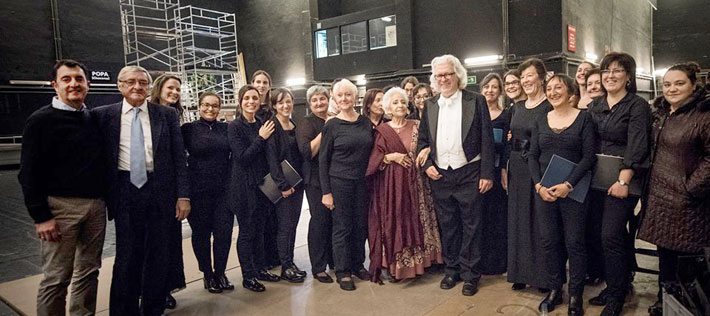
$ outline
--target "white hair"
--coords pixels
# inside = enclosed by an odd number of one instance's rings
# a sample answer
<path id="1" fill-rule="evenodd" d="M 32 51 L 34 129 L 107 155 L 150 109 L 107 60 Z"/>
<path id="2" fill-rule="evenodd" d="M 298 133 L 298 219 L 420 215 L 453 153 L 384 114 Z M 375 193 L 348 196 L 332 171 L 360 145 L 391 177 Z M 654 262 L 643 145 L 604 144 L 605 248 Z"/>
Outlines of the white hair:
<path id="1" fill-rule="evenodd" d="M 357 99 L 358 94 L 358 90 L 357 86 L 350 81 L 346 79 L 342 79 L 333 85 L 333 95 L 336 95 L 338 90 L 344 88 L 349 90 L 353 96 Z"/>
<path id="2" fill-rule="evenodd" d="M 120 80 L 125 73 L 132 72 L 143 72 L 147 77 L 150 84 L 152 84 L 153 80 L 152 77 L 148 71 L 144 68 L 140 66 L 136 66 L 132 65 L 130 66 L 126 66 L 121 69 L 117 77 Z"/>
<path id="3" fill-rule="evenodd" d="M 467 81 L 467 71 L 458 58 L 450 54 L 446 54 L 441 56 L 435 57 L 431 62 L 432 73 L 430 77 L 430 82 L 431 88 L 440 92 L 440 88 L 437 83 L 434 72 L 435 66 L 446 63 L 450 64 L 454 69 L 454 71 L 458 79 L 459 89 L 465 89 Z"/>
<path id="4" fill-rule="evenodd" d="M 395 94 L 400 94 L 405 100 L 405 105 L 409 102 L 406 90 L 403 89 L 398 87 L 394 87 L 386 91 L 383 97 L 383 101 L 382 106 L 385 113 L 386 114 L 391 116 L 392 112 L 391 102 Z"/>

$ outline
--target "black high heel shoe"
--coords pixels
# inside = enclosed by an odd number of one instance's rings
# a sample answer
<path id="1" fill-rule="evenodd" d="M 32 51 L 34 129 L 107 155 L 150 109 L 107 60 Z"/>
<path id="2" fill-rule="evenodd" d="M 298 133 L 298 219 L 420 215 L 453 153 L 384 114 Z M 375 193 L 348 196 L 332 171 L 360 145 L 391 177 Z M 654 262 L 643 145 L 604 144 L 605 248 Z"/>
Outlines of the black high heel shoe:
<path id="1" fill-rule="evenodd" d="M 556 306 L 562 303 L 562 293 L 561 289 L 550 290 L 550 291 L 540 304 L 538 309 L 542 312 L 544 310 L 550 312 L 554 310 Z"/>
<path id="2" fill-rule="evenodd" d="M 222 293 L 222 290 L 217 282 L 214 277 L 206 277 L 203 279 L 204 287 L 208 292 L 213 293 Z"/>

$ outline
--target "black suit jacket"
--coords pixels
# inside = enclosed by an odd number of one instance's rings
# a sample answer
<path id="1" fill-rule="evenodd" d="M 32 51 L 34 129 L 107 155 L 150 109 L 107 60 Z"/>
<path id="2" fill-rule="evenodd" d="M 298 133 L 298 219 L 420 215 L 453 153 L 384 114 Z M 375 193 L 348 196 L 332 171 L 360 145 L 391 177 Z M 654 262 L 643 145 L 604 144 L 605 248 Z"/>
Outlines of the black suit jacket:
<path id="1" fill-rule="evenodd" d="M 480 154 L 481 156 L 481 171 L 480 175 L 481 179 L 494 180 L 494 154 L 493 137 L 490 116 L 484 96 L 477 93 L 465 90 L 461 90 L 462 96 L 462 144 L 466 159 L 470 161 Z M 432 148 L 425 166 L 425 169 L 433 165 L 436 158 L 436 138 L 438 127 L 439 108 L 438 101 L 441 96 L 435 96 L 426 101 L 419 127 L 417 151 L 418 152 L 427 147 Z"/>
<path id="2" fill-rule="evenodd" d="M 174 214 L 177 198 L 189 198 L 189 187 L 185 152 L 180 129 L 179 119 L 175 109 L 151 103 L 148 103 L 148 113 L 150 118 L 154 168 L 152 179 L 153 183 L 155 198 L 160 204 L 161 210 L 165 209 L 166 215 Z M 109 189 L 107 200 L 108 216 L 112 220 L 122 198 L 118 178 L 118 159 L 120 135 L 122 102 L 97 107 L 92 111 L 103 136 L 106 155 Z"/>

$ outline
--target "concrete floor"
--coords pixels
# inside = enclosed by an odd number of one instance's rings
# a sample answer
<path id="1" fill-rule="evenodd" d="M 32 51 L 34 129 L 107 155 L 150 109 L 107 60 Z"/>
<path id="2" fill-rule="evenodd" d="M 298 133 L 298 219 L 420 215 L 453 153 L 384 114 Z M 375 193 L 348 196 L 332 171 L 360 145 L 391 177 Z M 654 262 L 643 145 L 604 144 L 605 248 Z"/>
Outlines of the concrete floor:
<path id="1" fill-rule="evenodd" d="M 165 311 L 171 315 L 412 315 L 540 315 L 536 307 L 544 295 L 531 288 L 521 291 L 512 291 L 504 276 L 483 276 L 479 291 L 474 297 L 465 297 L 460 294 L 461 284 L 450 290 L 442 290 L 438 287 L 442 273 L 429 273 L 413 280 L 379 285 L 369 282 L 356 280 L 357 291 L 349 292 L 341 291 L 336 284 L 323 284 L 316 281 L 309 275 L 304 284 L 291 284 L 283 281 L 276 283 L 266 283 L 267 291 L 262 293 L 251 292 L 241 287 L 241 274 L 235 251 L 230 252 L 227 275 L 236 286 L 235 291 L 212 295 L 203 289 L 201 276 L 189 240 L 189 227 L 185 224 L 183 245 L 187 288 L 175 294 L 178 304 L 178 309 Z M 0 239 L 0 299 L 10 305 L 0 304 L 0 315 L 34 315 L 37 288 L 40 278 L 38 251 L 39 244 L 34 236 L 34 227 L 24 208 L 16 178 L 17 170 L 0 170 Z M 657 289 L 656 276 L 638 273 L 634 282 L 634 293 L 627 300 L 623 315 L 647 315 L 646 307 L 654 302 Z M 104 248 L 104 259 L 101 271 L 97 314 L 108 315 L 108 297 L 114 250 L 113 223 L 108 224 L 109 229 Z M 306 239 L 306 234 L 309 215 L 305 206 L 300 221 L 296 243 L 295 263 L 304 270 L 310 271 Z M 639 256 L 640 266 L 657 269 L 657 259 Z M 585 300 L 597 294 L 604 286 L 586 287 Z M 598 315 L 602 309 L 585 304 L 586 315 Z M 566 309 L 564 305 L 548 315 L 566 315 Z"/>

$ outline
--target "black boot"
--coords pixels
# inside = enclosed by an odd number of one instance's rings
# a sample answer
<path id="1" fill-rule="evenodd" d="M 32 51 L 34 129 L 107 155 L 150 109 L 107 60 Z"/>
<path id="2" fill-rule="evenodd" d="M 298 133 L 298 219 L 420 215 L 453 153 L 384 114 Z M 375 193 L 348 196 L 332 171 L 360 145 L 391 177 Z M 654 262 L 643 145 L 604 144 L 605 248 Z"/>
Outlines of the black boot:
<path id="1" fill-rule="evenodd" d="M 584 315 L 583 302 L 582 295 L 570 295 L 568 306 L 568 315 L 571 316 L 580 316 Z"/>
<path id="2" fill-rule="evenodd" d="M 561 289 L 552 289 L 547 295 L 539 305 L 539 311 L 547 310 L 548 313 L 554 310 L 556 306 L 562 303 L 562 293 Z"/>

